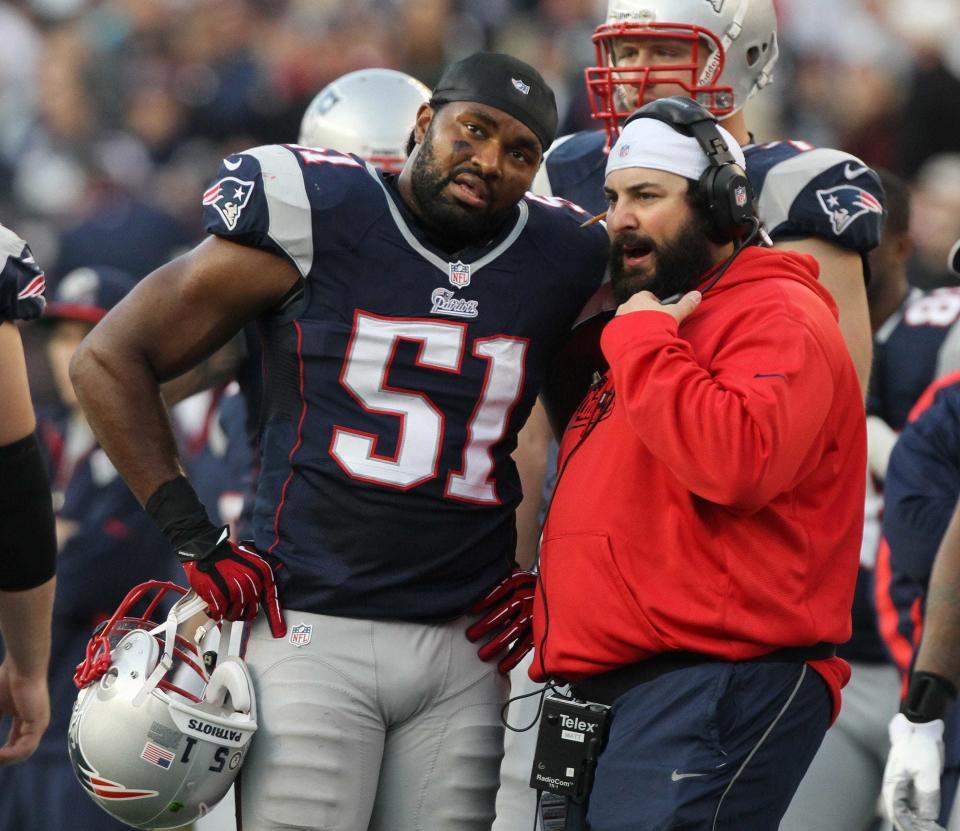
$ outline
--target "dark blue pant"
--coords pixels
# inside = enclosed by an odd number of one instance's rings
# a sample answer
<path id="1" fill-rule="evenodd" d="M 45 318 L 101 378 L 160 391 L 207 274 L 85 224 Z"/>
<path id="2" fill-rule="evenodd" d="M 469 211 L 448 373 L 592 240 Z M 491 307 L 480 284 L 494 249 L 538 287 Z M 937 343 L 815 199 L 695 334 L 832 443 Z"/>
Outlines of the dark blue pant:
<path id="1" fill-rule="evenodd" d="M 129 827 L 110 816 L 93 800 L 78 782 L 69 761 L 66 748 L 66 735 L 63 736 L 63 753 L 54 760 L 40 753 L 20 764 L 0 769 L 0 831 L 129 831 Z"/>
<path id="2" fill-rule="evenodd" d="M 608 744 L 600 757 L 589 805 L 569 805 L 566 831 L 775 831 L 829 726 L 831 705 L 828 687 L 814 670 L 804 664 L 751 662 L 733 663 L 710 662 L 665 674 L 618 697 L 612 709 Z"/>

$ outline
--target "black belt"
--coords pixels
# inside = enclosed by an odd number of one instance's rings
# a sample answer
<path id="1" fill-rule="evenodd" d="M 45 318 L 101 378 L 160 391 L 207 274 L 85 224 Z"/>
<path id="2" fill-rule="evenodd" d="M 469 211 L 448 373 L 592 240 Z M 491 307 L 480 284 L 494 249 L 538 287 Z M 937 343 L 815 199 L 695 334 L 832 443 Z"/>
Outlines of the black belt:
<path id="1" fill-rule="evenodd" d="M 585 679 L 572 685 L 571 690 L 577 699 L 609 706 L 619 696 L 638 685 L 655 679 L 666 673 L 710 662 L 722 662 L 726 659 L 699 653 L 679 651 L 664 653 L 644 661 L 623 666 Z M 833 643 L 822 642 L 811 646 L 785 647 L 766 654 L 748 659 L 743 662 L 790 662 L 803 663 L 809 661 L 827 659 L 836 656 L 837 648 Z"/>

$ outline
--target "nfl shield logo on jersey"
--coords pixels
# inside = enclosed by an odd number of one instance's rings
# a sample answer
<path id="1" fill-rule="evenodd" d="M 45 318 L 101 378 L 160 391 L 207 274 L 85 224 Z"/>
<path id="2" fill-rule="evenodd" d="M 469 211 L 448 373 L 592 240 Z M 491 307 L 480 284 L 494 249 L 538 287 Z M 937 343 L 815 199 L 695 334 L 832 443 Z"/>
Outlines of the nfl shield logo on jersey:
<path id="1" fill-rule="evenodd" d="M 448 263 L 449 267 L 449 283 L 458 289 L 465 288 L 470 284 L 471 276 L 471 266 L 458 260 L 456 263 Z"/>
<path id="2" fill-rule="evenodd" d="M 747 203 L 748 198 L 747 195 L 747 191 L 745 186 L 737 186 L 734 190 L 734 196 L 735 204 L 739 207 L 744 207 Z"/>
<path id="3" fill-rule="evenodd" d="M 248 202 L 254 186 L 254 182 L 241 180 L 235 177 L 225 177 L 212 186 L 204 193 L 202 202 L 203 206 L 212 206 L 218 213 L 229 230 L 234 230 L 241 214 Z"/>
<path id="4" fill-rule="evenodd" d="M 288 638 L 289 642 L 293 645 L 299 647 L 305 646 L 309 644 L 312 638 L 312 624 L 301 623 L 291 627 Z"/>

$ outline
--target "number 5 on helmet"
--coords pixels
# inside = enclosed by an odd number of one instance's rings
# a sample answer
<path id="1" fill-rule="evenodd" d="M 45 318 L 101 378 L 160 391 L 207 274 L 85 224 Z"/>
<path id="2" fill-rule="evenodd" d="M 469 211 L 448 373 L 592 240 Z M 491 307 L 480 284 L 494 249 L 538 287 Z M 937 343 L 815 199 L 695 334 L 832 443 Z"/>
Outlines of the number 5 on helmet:
<path id="1" fill-rule="evenodd" d="M 152 581 L 133 588 L 108 622 L 94 633 L 74 680 L 80 689 L 71 718 L 68 738 L 69 754 L 75 774 L 91 798 L 113 817 L 137 829 L 167 829 L 189 824 L 210 810 L 228 791 L 240 769 L 257 726 L 254 691 L 246 666 L 239 657 L 228 655 L 230 640 L 229 623 L 217 627 L 210 619 L 198 628 L 193 618 L 207 606 L 199 597 L 172 583 Z M 154 616 L 179 594 L 165 621 Z M 193 624 L 196 634 L 180 631 Z"/>

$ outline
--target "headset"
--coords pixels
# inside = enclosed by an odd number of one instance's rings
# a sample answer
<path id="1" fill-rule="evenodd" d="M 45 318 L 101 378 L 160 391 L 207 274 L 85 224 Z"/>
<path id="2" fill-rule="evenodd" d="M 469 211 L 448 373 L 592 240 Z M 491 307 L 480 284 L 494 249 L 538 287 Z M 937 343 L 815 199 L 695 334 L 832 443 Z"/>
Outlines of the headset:
<path id="1" fill-rule="evenodd" d="M 717 118 L 693 99 L 676 96 L 651 101 L 629 116 L 623 126 L 641 118 L 652 118 L 665 123 L 682 134 L 695 138 L 707 157 L 709 165 L 698 181 L 698 191 L 706 205 L 711 228 L 711 241 L 717 243 L 738 242 L 758 233 L 759 221 L 757 217 L 754 194 L 746 173 L 735 160 L 717 126 Z"/>

